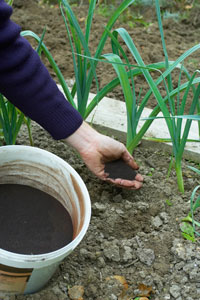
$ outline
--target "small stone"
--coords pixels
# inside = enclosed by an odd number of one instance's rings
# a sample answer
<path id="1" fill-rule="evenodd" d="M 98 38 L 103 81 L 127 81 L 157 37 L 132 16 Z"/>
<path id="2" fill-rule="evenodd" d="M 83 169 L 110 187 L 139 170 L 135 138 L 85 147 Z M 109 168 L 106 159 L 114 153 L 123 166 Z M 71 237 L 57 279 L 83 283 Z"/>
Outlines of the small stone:
<path id="1" fill-rule="evenodd" d="M 161 220 L 159 216 L 155 216 L 157 217 L 152 218 L 152 224 L 155 229 L 157 229 L 163 225 L 163 221 Z"/>
<path id="2" fill-rule="evenodd" d="M 116 213 L 120 215 L 124 214 L 124 211 L 120 209 L 116 209 Z"/>
<path id="3" fill-rule="evenodd" d="M 155 255 L 153 250 L 151 249 L 146 249 L 148 248 L 143 249 L 139 248 L 137 251 L 137 255 L 140 260 L 140 261 L 149 266 L 152 265 L 152 264 L 155 259 Z"/>
<path id="4" fill-rule="evenodd" d="M 165 212 L 161 212 L 160 215 L 161 220 L 163 220 L 164 224 L 167 224 L 169 220 L 169 217 L 167 213 Z"/>
<path id="5" fill-rule="evenodd" d="M 104 244 L 104 248 L 103 252 L 106 258 L 107 258 L 112 261 L 119 262 L 120 260 L 120 254 L 119 247 L 117 245 L 112 242 L 107 242 Z"/>
<path id="6" fill-rule="evenodd" d="M 182 261 L 180 262 L 175 265 L 175 269 L 179 271 L 182 269 L 183 269 L 183 268 L 185 265 L 186 264 Z"/>
<path id="7" fill-rule="evenodd" d="M 119 194 L 113 197 L 113 202 L 119 203 L 123 202 L 123 198 L 122 198 L 121 194 Z"/>
<path id="8" fill-rule="evenodd" d="M 100 198 L 101 202 L 106 202 L 107 203 L 110 195 L 109 194 L 108 192 L 104 191 L 103 191 L 101 195 L 101 200 Z"/>
<path id="9" fill-rule="evenodd" d="M 146 212 L 149 208 L 149 204 L 144 202 L 140 202 L 142 201 L 138 202 L 136 206 L 137 210 L 138 210 L 142 212 Z"/>
<path id="10" fill-rule="evenodd" d="M 97 261 L 98 266 L 100 267 L 104 267 L 106 265 L 105 261 L 103 257 L 99 257 Z"/>
<path id="11" fill-rule="evenodd" d="M 170 294 L 167 294 L 164 296 L 164 300 L 170 300 L 171 298 Z"/>
<path id="12" fill-rule="evenodd" d="M 124 252 L 122 256 L 124 262 L 126 262 L 130 260 L 132 260 L 133 256 L 132 257 L 132 252 L 133 252 L 131 248 L 132 247 L 126 246 L 123 247 Z"/>
<path id="13" fill-rule="evenodd" d="M 101 213 L 105 212 L 106 208 L 106 205 L 105 205 L 101 203 L 96 202 L 96 204 L 95 202 L 92 206 L 92 210 L 94 215 L 99 215 Z"/>
<path id="14" fill-rule="evenodd" d="M 133 205 L 130 201 L 126 200 L 124 206 L 125 209 L 127 210 L 132 209 Z"/>
<path id="15" fill-rule="evenodd" d="M 84 293 L 84 288 L 85 287 L 76 285 L 71 288 L 69 288 L 68 293 L 69 296 L 71 300 L 79 300 L 83 299 L 82 297 Z"/>
<path id="16" fill-rule="evenodd" d="M 180 295 L 181 288 L 177 285 L 172 285 L 170 288 L 170 293 L 176 300 Z"/>
<path id="17" fill-rule="evenodd" d="M 187 260 L 186 254 L 186 250 L 182 243 L 183 242 L 178 241 L 180 240 L 175 239 L 173 242 L 173 247 L 171 249 L 172 253 L 173 253 L 179 258 L 185 261 Z"/>
<path id="18" fill-rule="evenodd" d="M 88 252 L 85 248 L 81 248 L 80 251 L 80 255 L 83 257 L 88 257 Z"/>
<path id="19" fill-rule="evenodd" d="M 180 282 L 180 283 L 184 285 L 188 282 L 188 278 L 185 276 L 183 276 Z"/>

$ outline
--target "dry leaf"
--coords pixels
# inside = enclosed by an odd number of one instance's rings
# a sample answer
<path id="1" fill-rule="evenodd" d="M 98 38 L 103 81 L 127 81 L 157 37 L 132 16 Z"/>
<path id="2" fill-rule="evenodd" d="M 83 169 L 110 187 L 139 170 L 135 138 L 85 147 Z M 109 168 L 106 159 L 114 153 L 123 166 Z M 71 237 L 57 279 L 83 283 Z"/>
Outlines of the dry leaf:
<path id="1" fill-rule="evenodd" d="M 190 5 L 186 5 L 185 8 L 186 9 L 188 10 L 192 8 L 194 6 Z"/>
<path id="2" fill-rule="evenodd" d="M 128 289 L 128 285 L 126 280 L 124 276 L 122 276 L 114 275 L 113 278 L 114 278 L 120 282 L 124 287 L 126 289 Z"/>
<path id="3" fill-rule="evenodd" d="M 126 280 L 124 276 L 114 275 L 110 277 L 105 278 L 107 279 L 105 280 L 108 281 L 114 279 L 120 283 L 123 287 L 122 288 L 121 294 L 119 295 L 118 300 L 123 300 L 128 299 L 124 297 L 126 297 L 127 288 L 128 290 L 128 285 Z"/>
<path id="4" fill-rule="evenodd" d="M 110 277 L 105 278 L 107 279 L 105 280 L 110 280 L 114 278 L 115 279 L 121 283 L 124 287 L 124 289 L 128 289 L 128 285 L 126 280 L 124 276 L 114 275 Z"/>
<path id="5" fill-rule="evenodd" d="M 85 17 L 81 17 L 80 19 L 79 17 L 79 22 L 84 22 L 85 21 Z"/>
<path id="6" fill-rule="evenodd" d="M 76 285 L 71 288 L 69 288 L 68 293 L 70 299 L 73 300 L 83 300 L 83 297 L 82 297 L 84 293 L 84 288 L 85 287 Z"/>
<path id="7" fill-rule="evenodd" d="M 153 292 L 153 290 L 151 286 L 147 286 L 143 284 L 139 284 L 138 288 L 140 291 L 140 295 L 138 296 L 142 297 L 147 298 L 145 297 L 150 297 L 152 292 Z"/>

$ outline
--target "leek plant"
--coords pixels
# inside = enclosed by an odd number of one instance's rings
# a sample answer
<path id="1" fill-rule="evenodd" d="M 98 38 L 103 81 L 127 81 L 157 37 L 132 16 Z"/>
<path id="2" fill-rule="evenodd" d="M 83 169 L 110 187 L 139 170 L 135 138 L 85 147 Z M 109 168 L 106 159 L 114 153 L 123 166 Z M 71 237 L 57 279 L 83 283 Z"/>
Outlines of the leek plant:
<path id="1" fill-rule="evenodd" d="M 14 0 L 7 0 L 7 4 L 11 6 L 13 5 Z"/>
<path id="2" fill-rule="evenodd" d="M 0 141 L 1 145 L 6 144 L 6 145 L 10 145 L 15 144 L 16 140 L 18 134 L 24 119 L 24 114 L 16 109 L 15 106 L 5 99 L 1 93 L 0 96 L 0 136 L 1 140 Z"/>
<path id="3" fill-rule="evenodd" d="M 112 35 L 112 39 L 117 47 L 113 47 L 113 53 L 104 55 L 102 56 L 112 63 L 116 71 L 123 89 L 127 112 L 127 141 L 126 145 L 131 154 L 144 135 L 154 119 L 161 110 L 166 121 L 173 146 L 173 157 L 175 157 L 175 166 L 179 189 L 180 191 L 184 192 L 181 164 L 182 157 L 187 140 L 192 120 L 188 118 L 185 126 L 183 135 L 181 135 L 183 125 L 182 118 L 174 118 L 176 115 L 181 116 L 183 115 L 186 102 L 190 89 L 193 89 L 193 100 L 191 105 L 189 114 L 193 116 L 199 100 L 200 90 L 200 77 L 194 78 L 198 73 L 196 72 L 190 77 L 186 69 L 179 64 L 191 53 L 200 48 L 200 44 L 190 49 L 174 62 L 170 62 L 168 68 L 162 73 L 158 79 L 154 82 L 147 66 L 144 63 L 140 55 L 127 31 L 123 28 L 119 28 L 114 31 Z M 137 68 L 140 68 L 150 86 L 150 89 L 141 101 L 136 98 L 133 77 L 131 81 L 132 85 L 131 87 L 125 67 L 128 64 L 123 64 L 120 57 L 117 53 L 119 48 L 124 55 L 124 53 L 120 46 L 116 41 L 118 33 L 119 34 L 133 55 L 138 64 Z M 151 93 L 153 93 L 157 100 L 158 104 L 147 119 L 138 133 L 136 130 L 143 110 L 146 105 Z M 180 69 L 179 83 L 177 88 L 169 90 L 167 85 L 165 79 L 172 71 L 175 67 L 179 67 Z M 158 88 L 158 83 L 165 82 L 167 96 L 162 97 Z M 181 73 L 184 71 L 189 80 L 182 84 L 180 83 Z M 178 100 L 177 111 L 175 111 L 175 106 L 174 97 L 177 96 Z M 185 91 L 180 105 L 180 92 Z M 199 84 L 196 89 L 195 84 Z M 131 66 L 129 63 L 129 69 Z"/>
<path id="4" fill-rule="evenodd" d="M 78 110 L 85 120 L 87 117 L 98 104 L 101 99 L 119 83 L 118 77 L 99 91 L 97 76 L 96 75 L 96 71 L 98 60 L 93 60 L 89 46 L 90 35 L 93 17 L 96 5 L 96 0 L 90 0 L 88 14 L 86 19 L 85 32 L 82 31 L 80 24 L 71 7 L 67 0 L 59 0 L 60 9 L 65 24 L 67 36 L 71 49 L 73 66 L 74 68 L 75 82 L 71 90 L 69 88 L 58 66 L 55 62 L 51 54 L 43 42 L 41 46 L 43 51 L 55 73 L 67 99 L 71 104 L 74 107 Z M 108 30 L 112 30 L 113 27 L 118 18 L 125 9 L 136 0 L 124 0 L 116 9 L 108 21 L 107 25 L 101 36 L 97 49 L 95 51 L 94 58 L 98 59 L 101 55 L 108 37 Z M 97 89 L 97 94 L 88 105 L 89 91 L 94 80 L 96 81 Z M 23 31 L 21 36 L 32 36 L 39 44 L 40 40 L 37 34 L 31 31 Z M 77 103 L 75 100 L 75 95 L 77 99 Z"/>
<path id="5" fill-rule="evenodd" d="M 184 192 L 184 188 L 181 163 L 185 145 L 187 141 L 192 119 L 191 117 L 187 119 L 184 129 L 182 121 L 185 109 L 186 102 L 188 98 L 190 89 L 192 90 L 193 96 L 192 102 L 189 113 L 192 116 L 197 109 L 197 117 L 200 113 L 199 107 L 200 85 L 200 78 L 197 71 L 191 76 L 184 66 L 184 60 L 196 51 L 200 49 L 200 43 L 194 46 L 183 54 L 175 61 L 171 62 L 168 58 L 164 38 L 160 13 L 159 2 L 155 0 L 159 26 L 160 30 L 164 54 L 165 54 L 164 71 L 162 72 L 158 69 L 156 64 L 150 67 L 145 64 L 133 41 L 127 31 L 123 28 L 119 28 L 109 33 L 111 40 L 113 53 L 103 55 L 103 58 L 112 64 L 119 78 L 124 94 L 127 111 L 127 141 L 126 146 L 131 154 L 144 135 L 154 119 L 157 118 L 157 114 L 161 111 L 166 121 L 172 144 L 172 162 L 175 158 L 175 166 L 179 191 Z M 144 97 L 140 100 L 140 95 L 136 98 L 134 83 L 134 78 L 132 68 L 139 69 L 148 83 L 150 88 Z M 137 132 L 138 123 L 141 118 L 141 115 L 152 93 L 156 99 L 158 104 L 146 120 L 141 129 Z M 117 38 L 120 37 L 131 53 L 138 64 L 135 66 L 130 64 L 126 55 Z M 174 89 L 172 82 L 172 71 L 176 68 L 180 68 L 178 87 Z M 166 96 L 162 97 L 158 87 L 160 83 L 164 84 L 166 92 Z M 158 71 L 160 75 L 155 82 L 150 73 L 151 70 Z M 182 72 L 186 75 L 187 82 L 181 83 Z M 127 66 L 132 75 L 130 80 L 126 70 Z M 181 92 L 184 94 L 181 102 L 180 98 Z M 125 63 L 122 62 L 120 55 L 124 58 Z"/>
<path id="6" fill-rule="evenodd" d="M 194 189 L 191 196 L 190 201 L 190 212 L 187 217 L 185 217 L 182 221 L 181 225 L 181 229 L 183 237 L 187 239 L 193 241 L 191 242 L 196 242 L 196 240 L 195 235 L 199 237 L 200 237 L 200 233 L 195 229 L 200 227 L 200 222 L 195 220 L 195 216 L 194 216 L 197 212 L 197 210 L 200 206 L 200 195 L 199 191 L 200 189 L 200 185 L 197 185 Z M 200 170 L 196 168 L 189 166 L 190 169 L 200 175 Z"/>

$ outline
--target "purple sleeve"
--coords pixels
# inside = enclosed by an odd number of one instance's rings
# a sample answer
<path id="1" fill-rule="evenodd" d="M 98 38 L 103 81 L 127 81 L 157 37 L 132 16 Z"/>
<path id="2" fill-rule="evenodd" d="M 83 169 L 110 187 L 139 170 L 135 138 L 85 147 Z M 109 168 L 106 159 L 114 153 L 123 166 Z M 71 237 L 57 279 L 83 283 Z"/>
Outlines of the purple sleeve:
<path id="1" fill-rule="evenodd" d="M 79 128 L 83 121 L 80 115 L 68 102 L 60 91 L 46 68 L 41 61 L 35 50 L 31 46 L 26 39 L 20 36 L 20 27 L 9 19 L 12 13 L 12 8 L 5 3 L 4 0 L 0 0 L 0 92 L 11 102 L 33 120 L 39 124 L 51 134 L 54 139 L 62 139 L 69 136 Z"/>

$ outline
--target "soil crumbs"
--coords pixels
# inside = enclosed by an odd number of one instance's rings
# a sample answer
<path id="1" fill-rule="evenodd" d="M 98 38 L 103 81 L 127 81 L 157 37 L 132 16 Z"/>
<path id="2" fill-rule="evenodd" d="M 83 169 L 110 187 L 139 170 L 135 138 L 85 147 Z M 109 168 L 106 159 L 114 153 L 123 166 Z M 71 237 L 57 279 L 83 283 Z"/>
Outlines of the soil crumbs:
<path id="1" fill-rule="evenodd" d="M 158 149 L 145 146 L 141 144 L 134 153 L 135 158 L 140 166 L 140 173 L 144 175 L 145 180 L 143 188 L 138 191 L 129 191 L 118 188 L 97 179 L 91 174 L 73 150 L 60 141 L 55 141 L 37 125 L 33 124 L 33 134 L 35 145 L 56 154 L 71 164 L 84 180 L 90 194 L 92 206 L 92 213 L 91 222 L 86 235 L 78 247 L 62 262 L 54 276 L 43 290 L 32 295 L 4 296 L 0 294 L 0 299 L 9 300 L 56 300 L 73 299 L 96 300 L 129 300 L 139 296 L 144 296 L 152 300 L 193 300 L 200 299 L 200 275 L 199 268 L 200 264 L 199 243 L 193 243 L 183 238 L 180 229 L 181 220 L 189 213 L 190 205 L 190 199 L 193 188 L 199 184 L 199 178 L 186 166 L 192 162 L 183 161 L 183 170 L 185 185 L 185 194 L 180 194 L 177 188 L 175 172 L 167 179 L 167 171 L 170 160 L 170 155 Z M 50 8 L 38 6 L 38 2 L 33 0 L 27 1 L 16 0 L 15 3 L 13 19 L 25 29 L 30 29 L 41 35 L 45 25 L 48 25 L 45 40 L 66 79 L 73 79 L 72 65 L 66 61 L 70 54 L 63 37 L 65 33 L 63 22 L 58 20 L 58 12 Z M 177 23 L 172 20 L 164 22 L 164 31 L 170 30 L 166 34 L 170 60 L 174 59 L 199 41 L 200 28 L 199 23 L 191 24 L 187 22 Z M 136 44 L 142 52 L 144 61 L 148 63 L 163 60 L 160 40 L 157 36 L 157 25 L 154 23 L 147 28 L 140 25 L 128 30 L 135 39 Z M 91 43 L 97 43 L 99 30 L 105 22 L 103 17 L 95 18 L 94 27 L 94 33 L 91 38 Z M 28 144 L 28 137 L 25 129 L 18 139 L 18 144 Z M 107 83 L 112 72 L 105 73 L 101 66 L 102 77 L 101 84 Z M 80 8 L 75 8 L 84 22 L 84 5 Z M 194 63 L 200 60 L 195 57 L 189 61 L 191 68 L 195 68 Z M 116 90 L 114 96 L 118 99 L 123 96 L 121 90 Z M 193 20 L 199 20 L 196 16 Z M 150 105 L 154 105 L 152 100 Z"/>

